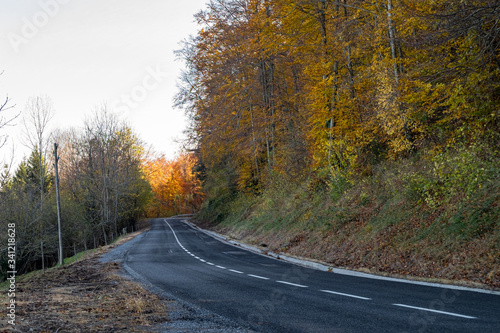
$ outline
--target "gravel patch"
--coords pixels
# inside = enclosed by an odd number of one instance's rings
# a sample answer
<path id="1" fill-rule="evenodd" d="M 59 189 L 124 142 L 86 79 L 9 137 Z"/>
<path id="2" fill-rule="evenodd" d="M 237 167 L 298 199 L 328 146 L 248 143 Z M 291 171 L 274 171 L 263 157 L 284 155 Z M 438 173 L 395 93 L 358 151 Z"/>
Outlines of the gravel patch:
<path id="1" fill-rule="evenodd" d="M 168 309 L 167 314 L 169 321 L 157 325 L 150 330 L 157 332 L 212 332 L 229 333 L 256 332 L 243 327 L 224 317 L 210 312 L 191 304 L 177 298 L 171 294 L 153 285 L 139 274 L 126 265 L 125 259 L 129 250 L 148 233 L 146 232 L 137 236 L 131 240 L 121 245 L 102 255 L 99 261 L 103 263 L 107 263 L 114 262 L 121 263 L 122 268 L 122 276 L 137 282 L 149 291 L 161 297 L 164 301 Z"/>
<path id="2" fill-rule="evenodd" d="M 120 245 L 106 253 L 102 255 L 99 260 L 101 263 L 118 262 L 123 262 L 128 252 L 134 245 L 136 243 L 145 236 L 147 232 L 144 232 L 123 244 Z"/>

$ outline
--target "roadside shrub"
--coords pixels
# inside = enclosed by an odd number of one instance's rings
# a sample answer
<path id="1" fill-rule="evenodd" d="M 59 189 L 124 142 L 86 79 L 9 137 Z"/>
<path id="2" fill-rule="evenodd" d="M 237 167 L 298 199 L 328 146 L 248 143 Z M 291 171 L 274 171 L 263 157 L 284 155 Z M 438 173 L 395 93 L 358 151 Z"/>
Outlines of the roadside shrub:
<path id="1" fill-rule="evenodd" d="M 472 150 L 461 148 L 458 152 L 449 154 L 446 153 L 437 155 L 432 162 L 434 163 L 433 172 L 434 185 L 433 187 L 434 193 L 427 191 L 426 201 L 433 204 L 436 196 L 442 196 L 446 202 L 455 196 L 460 195 L 467 199 L 477 191 L 484 183 L 488 181 L 488 167 L 487 162 L 480 159 L 477 153 L 477 147 L 472 147 Z"/>
<path id="2" fill-rule="evenodd" d="M 498 176 L 498 169 L 497 164 L 498 160 L 496 152 L 492 151 L 485 146 L 477 145 L 473 145 L 468 147 L 450 148 L 432 157 L 429 161 L 428 168 L 418 170 L 407 174 L 403 176 L 406 194 L 409 199 L 418 201 L 419 203 L 423 201 L 431 208 L 436 208 L 444 204 L 448 204 L 454 201 L 459 202 L 469 199 L 477 193 L 482 187 L 491 182 Z"/>

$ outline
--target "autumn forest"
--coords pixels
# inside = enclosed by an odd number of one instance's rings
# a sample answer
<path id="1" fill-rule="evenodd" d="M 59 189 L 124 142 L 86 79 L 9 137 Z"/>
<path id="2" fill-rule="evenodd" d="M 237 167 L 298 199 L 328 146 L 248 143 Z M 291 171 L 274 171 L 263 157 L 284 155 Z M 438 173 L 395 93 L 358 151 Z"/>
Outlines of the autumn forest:
<path id="1" fill-rule="evenodd" d="M 467 279 L 500 287 L 500 262 L 491 254 L 500 252 L 500 173 L 499 166 L 500 54 L 500 0 L 211 0 L 195 17 L 199 27 L 198 34 L 183 41 L 175 55 L 185 63 L 174 102 L 189 118 L 185 148 L 174 161 L 152 152 L 134 131 L 104 106 L 97 108 L 81 129 L 46 133 L 51 107 L 48 97 L 33 97 L 27 107 L 27 142 L 32 152 L 14 171 L 5 166 L 0 181 L 0 221 L 17 221 L 19 272 L 25 272 L 57 262 L 57 227 L 53 143 L 59 144 L 61 197 L 65 256 L 111 242 L 125 231 L 133 231 L 138 219 L 196 212 L 196 218 L 233 237 L 281 251 L 322 260 L 337 266 L 451 279 Z"/>
<path id="2" fill-rule="evenodd" d="M 383 0 L 377 1 L 332 0 L 291 1 L 210 1 L 208 9 L 199 13 L 197 19 L 201 28 L 199 35 L 186 42 L 179 54 L 188 64 L 177 102 L 186 107 L 192 121 L 192 139 L 200 147 L 203 161 L 211 170 L 226 168 L 235 174 L 239 190 L 259 192 L 274 172 L 295 178 L 315 172 L 318 177 L 334 177 L 348 173 L 366 171 L 377 161 L 402 157 L 422 151 L 440 150 L 459 141 L 470 142 L 474 137 L 495 140 L 498 132 L 499 84 L 500 65 L 499 50 L 498 1 L 456 1 L 446 0 L 412 1 Z"/>
<path id="3" fill-rule="evenodd" d="M 353 268 L 369 267 L 375 271 L 459 279 L 463 278 L 499 284 L 500 266 L 493 253 L 500 252 L 499 196 L 500 25 L 500 2 L 496 0 L 380 0 L 368 1 L 346 0 L 213 0 L 196 17 L 201 31 L 185 43 L 177 55 L 187 63 L 176 102 L 186 109 L 191 121 L 191 145 L 199 158 L 206 196 L 199 218 L 217 223 L 220 231 L 252 243 Z"/>

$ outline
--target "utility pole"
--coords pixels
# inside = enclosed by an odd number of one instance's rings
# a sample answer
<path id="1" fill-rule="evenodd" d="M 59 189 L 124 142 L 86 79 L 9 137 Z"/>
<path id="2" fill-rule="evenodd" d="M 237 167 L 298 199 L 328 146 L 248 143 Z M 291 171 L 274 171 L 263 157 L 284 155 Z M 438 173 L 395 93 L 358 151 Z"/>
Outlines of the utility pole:
<path id="1" fill-rule="evenodd" d="M 42 271 L 44 275 L 45 272 L 45 268 L 44 255 L 44 251 L 43 240 L 41 243 L 41 248 L 42 264 Z"/>
<path id="2" fill-rule="evenodd" d="M 54 162 L 55 172 L 56 191 L 57 205 L 58 227 L 59 249 L 59 265 L 62 266 L 63 262 L 63 253 L 62 242 L 61 221 L 61 211 L 60 204 L 59 185 L 58 166 L 58 162 L 59 158 L 57 154 L 58 143 L 54 143 L 54 156 L 55 164 Z"/>

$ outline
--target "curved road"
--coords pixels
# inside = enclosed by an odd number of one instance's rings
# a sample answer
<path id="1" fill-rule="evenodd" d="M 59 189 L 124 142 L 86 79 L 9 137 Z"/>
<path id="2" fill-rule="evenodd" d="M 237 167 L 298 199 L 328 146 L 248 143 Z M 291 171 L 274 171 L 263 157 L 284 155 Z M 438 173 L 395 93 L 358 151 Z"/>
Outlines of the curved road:
<path id="1" fill-rule="evenodd" d="M 366 278 L 330 273 L 306 268 L 254 253 L 218 240 L 183 223 L 180 218 L 153 219 L 150 231 L 132 247 L 124 261 L 125 265 L 153 285 L 182 300 L 229 319 L 248 329 L 264 332 L 500 332 L 500 295 Z"/>

